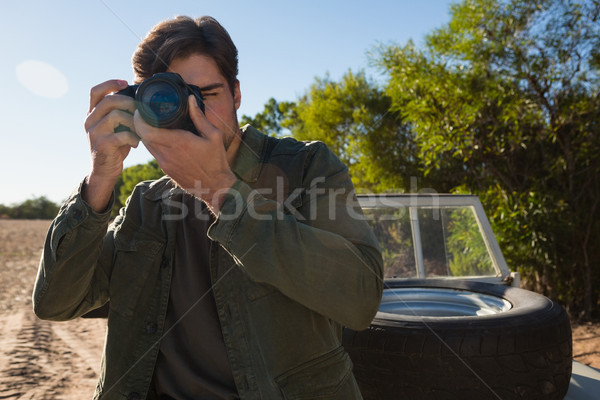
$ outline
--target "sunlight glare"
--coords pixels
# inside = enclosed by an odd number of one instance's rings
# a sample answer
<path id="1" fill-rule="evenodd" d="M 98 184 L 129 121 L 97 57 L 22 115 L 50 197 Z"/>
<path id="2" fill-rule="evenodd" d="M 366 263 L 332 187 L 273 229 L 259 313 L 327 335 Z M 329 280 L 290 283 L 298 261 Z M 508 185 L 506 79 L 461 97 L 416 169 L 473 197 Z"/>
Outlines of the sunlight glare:
<path id="1" fill-rule="evenodd" d="M 27 60 L 17 65 L 16 70 L 17 79 L 23 86 L 33 93 L 39 96 L 48 98 L 57 99 L 63 97 L 68 91 L 68 84 L 66 76 L 53 66 L 45 62 L 34 60 Z"/>

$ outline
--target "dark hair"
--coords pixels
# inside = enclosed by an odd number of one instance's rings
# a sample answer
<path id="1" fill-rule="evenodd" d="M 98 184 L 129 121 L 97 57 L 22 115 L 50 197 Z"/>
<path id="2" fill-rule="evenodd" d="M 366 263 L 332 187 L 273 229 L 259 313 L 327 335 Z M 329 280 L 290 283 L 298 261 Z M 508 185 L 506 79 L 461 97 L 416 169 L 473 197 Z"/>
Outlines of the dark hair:
<path id="1" fill-rule="evenodd" d="M 154 26 L 137 48 L 132 58 L 132 62 L 135 75 L 135 83 L 139 83 L 157 73 L 166 71 L 171 62 L 177 58 L 183 58 L 195 54 L 205 55 L 214 59 L 221 73 L 227 81 L 232 92 L 237 79 L 238 69 L 238 52 L 227 31 L 213 17 L 205 16 L 195 19 L 185 16 L 178 16 L 173 19 L 163 21 Z"/>

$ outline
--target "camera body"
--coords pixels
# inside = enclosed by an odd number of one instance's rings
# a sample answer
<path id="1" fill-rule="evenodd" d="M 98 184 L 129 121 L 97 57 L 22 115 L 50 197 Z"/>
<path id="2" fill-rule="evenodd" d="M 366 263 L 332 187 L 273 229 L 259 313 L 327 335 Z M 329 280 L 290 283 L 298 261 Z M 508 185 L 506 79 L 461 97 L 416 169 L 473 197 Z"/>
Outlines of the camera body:
<path id="1" fill-rule="evenodd" d="M 155 127 L 173 129 L 183 129 L 199 135 L 189 115 L 188 102 L 189 95 L 194 95 L 199 106 L 204 114 L 205 108 L 200 88 L 186 83 L 178 73 L 165 72 L 155 74 L 138 85 L 132 85 L 116 93 L 135 98 L 136 107 L 144 120 L 150 125 Z"/>

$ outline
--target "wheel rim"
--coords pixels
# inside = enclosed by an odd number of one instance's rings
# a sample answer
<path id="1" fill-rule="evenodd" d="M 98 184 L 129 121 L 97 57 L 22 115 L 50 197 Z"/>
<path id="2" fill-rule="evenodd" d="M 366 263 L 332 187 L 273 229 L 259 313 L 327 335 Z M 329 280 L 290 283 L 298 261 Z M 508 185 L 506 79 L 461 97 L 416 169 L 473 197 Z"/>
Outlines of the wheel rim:
<path id="1" fill-rule="evenodd" d="M 496 314 L 508 311 L 512 308 L 512 304 L 506 300 L 496 296 L 463 290 L 439 288 L 396 288 L 384 290 L 379 312 L 385 313 L 412 316 L 443 317 L 478 316 Z"/>

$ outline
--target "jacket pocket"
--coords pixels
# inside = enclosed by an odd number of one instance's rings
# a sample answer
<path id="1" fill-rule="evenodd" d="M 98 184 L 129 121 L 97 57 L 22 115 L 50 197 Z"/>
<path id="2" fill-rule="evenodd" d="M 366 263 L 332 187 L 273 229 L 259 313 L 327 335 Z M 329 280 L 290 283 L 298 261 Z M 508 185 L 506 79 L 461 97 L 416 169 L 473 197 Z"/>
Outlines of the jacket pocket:
<path id="1" fill-rule="evenodd" d="M 116 312 L 122 316 L 127 318 L 131 317 L 136 309 L 140 299 L 140 295 L 148 277 L 152 271 L 157 271 L 160 267 L 160 255 L 163 245 L 161 242 L 146 240 L 135 240 L 128 242 L 116 240 L 115 245 L 116 252 L 114 268 L 111 275 L 109 296 L 111 310 Z"/>
<path id="2" fill-rule="evenodd" d="M 336 349 L 299 366 L 281 375 L 275 379 L 285 399 L 290 400 L 329 399 L 342 399 L 346 400 L 361 399 L 359 391 L 352 374 L 352 364 L 348 355 L 341 346 Z"/>

